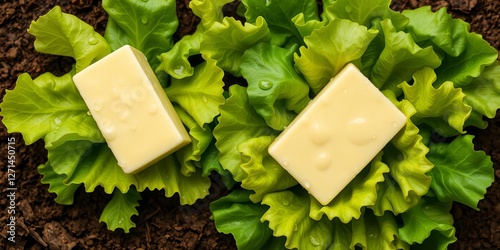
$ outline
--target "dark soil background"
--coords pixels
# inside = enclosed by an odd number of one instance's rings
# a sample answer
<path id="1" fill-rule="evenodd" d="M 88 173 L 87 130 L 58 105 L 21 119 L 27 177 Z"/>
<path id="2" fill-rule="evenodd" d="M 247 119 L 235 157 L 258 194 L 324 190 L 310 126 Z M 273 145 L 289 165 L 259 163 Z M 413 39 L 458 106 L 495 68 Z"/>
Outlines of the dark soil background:
<path id="1" fill-rule="evenodd" d="M 41 178 L 35 167 L 46 162 L 46 152 L 41 141 L 27 147 L 19 134 L 9 134 L 3 124 L 0 126 L 1 156 L 0 166 L 1 170 L 0 185 L 2 192 L 0 199 L 0 249 L 236 249 L 234 241 L 231 236 L 218 233 L 215 228 L 208 209 L 208 203 L 222 194 L 224 190 L 214 182 L 210 196 L 192 206 L 179 206 L 178 197 L 168 198 L 160 191 L 143 192 L 139 216 L 133 218 L 137 225 L 128 235 L 119 230 L 115 232 L 108 231 L 105 225 L 98 222 L 102 209 L 110 197 L 99 189 L 90 195 L 79 189 L 75 195 L 75 204 L 70 206 L 59 205 L 54 202 L 55 195 L 48 193 L 47 186 L 40 183 Z M 33 78 L 44 72 L 52 72 L 59 76 L 70 70 L 73 61 L 69 59 L 41 54 L 35 51 L 33 47 L 34 38 L 25 32 L 31 22 L 47 12 L 55 5 L 60 5 L 64 12 L 73 14 L 90 24 L 100 33 L 104 33 L 107 17 L 101 6 L 101 1 L 83 0 L 53 0 L 49 1 L 29 0 L 0 0 L 0 103 L 7 89 L 13 89 L 18 75 L 24 72 L 30 73 Z M 500 112 L 485 131 L 472 131 L 477 135 L 475 141 L 477 148 L 486 151 L 493 159 L 495 171 L 495 182 L 488 190 L 485 199 L 479 203 L 479 212 L 459 204 L 454 205 L 452 210 L 455 220 L 457 241 L 449 248 L 456 249 L 500 249 Z M 408 9 L 431 4 L 434 10 L 445 6 L 454 17 L 463 19 L 471 24 L 471 29 L 480 34 L 498 50 L 500 50 L 500 2 L 496 0 L 394 0 L 391 7 L 396 10 Z M 16 206 L 16 243 L 12 244 L 7 241 L 8 206 L 7 189 L 7 146 L 8 138 L 16 138 L 16 185 L 17 189 Z M 189 0 L 177 0 L 178 14 L 180 25 L 175 39 L 192 32 L 195 28 L 198 20 L 187 7 Z"/>

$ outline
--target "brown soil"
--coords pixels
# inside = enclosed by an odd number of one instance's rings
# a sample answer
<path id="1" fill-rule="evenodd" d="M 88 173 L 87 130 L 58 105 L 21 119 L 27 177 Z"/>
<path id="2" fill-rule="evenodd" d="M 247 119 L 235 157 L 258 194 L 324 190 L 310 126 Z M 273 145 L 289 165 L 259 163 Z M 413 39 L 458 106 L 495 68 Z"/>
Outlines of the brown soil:
<path id="1" fill-rule="evenodd" d="M 211 196 L 192 206 L 179 206 L 178 197 L 168 198 L 160 191 L 144 191 L 138 216 L 133 218 L 138 226 L 126 234 L 119 230 L 115 232 L 108 231 L 104 224 L 98 222 L 100 214 L 109 197 L 101 189 L 89 195 L 82 190 L 77 191 L 74 205 L 68 206 L 59 205 L 54 202 L 55 195 L 48 193 L 48 186 L 40 184 L 41 177 L 36 170 L 37 166 L 46 162 L 46 152 L 41 141 L 27 147 L 19 134 L 8 134 L 3 123 L 0 127 L 1 157 L 0 165 L 2 172 L 0 179 L 2 190 L 0 217 L 0 249 L 88 249 L 236 249 L 234 241 L 231 236 L 218 233 L 215 228 L 208 209 L 208 202 L 218 197 L 223 190 L 214 183 L 211 192 Z M 7 89 L 13 89 L 17 76 L 23 72 L 28 72 L 34 77 L 44 72 L 52 72 L 59 75 L 69 71 L 72 63 L 70 59 L 41 54 L 36 52 L 33 47 L 34 38 L 25 32 L 31 22 L 56 5 L 60 5 L 63 11 L 77 16 L 93 26 L 99 32 L 103 34 L 107 18 L 98 0 L 53 0 L 49 1 L 27 0 L 10 1 L 0 0 L 0 103 Z M 495 170 L 495 181 L 479 205 L 480 212 L 461 205 L 455 204 L 452 211 L 455 219 L 457 242 L 450 247 L 454 249 L 500 249 L 500 114 L 490 122 L 488 129 L 481 131 L 475 131 L 477 148 L 486 151 L 493 159 Z M 393 9 L 398 10 L 430 4 L 436 9 L 445 5 L 454 16 L 470 22 L 472 30 L 480 34 L 496 48 L 500 51 L 500 3 L 496 0 L 395 0 L 392 5 Z M 9 205 L 7 185 L 7 143 L 10 138 L 15 138 L 16 156 L 16 244 L 10 244 L 7 240 L 8 207 Z M 177 0 L 180 25 L 175 39 L 193 31 L 198 20 L 192 14 L 187 7 L 188 0 Z"/>

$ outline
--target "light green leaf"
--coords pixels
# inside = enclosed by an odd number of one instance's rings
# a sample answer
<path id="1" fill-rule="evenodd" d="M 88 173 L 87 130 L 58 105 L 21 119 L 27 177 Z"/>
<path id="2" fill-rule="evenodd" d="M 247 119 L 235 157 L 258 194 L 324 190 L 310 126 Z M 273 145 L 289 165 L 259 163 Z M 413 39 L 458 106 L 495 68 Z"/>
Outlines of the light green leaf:
<path id="1" fill-rule="evenodd" d="M 308 20 L 306 22 L 306 18 L 303 13 L 299 13 L 291 19 L 293 23 L 298 31 L 301 37 L 305 37 L 311 35 L 314 30 L 326 25 L 327 22 L 324 20 L 318 20 L 314 19 Z"/>
<path id="2" fill-rule="evenodd" d="M 487 188 L 491 185 L 494 180 L 493 164 L 488 156 L 482 151 L 474 151 L 473 135 L 458 136 L 450 143 L 431 143 L 428 157 L 434 163 L 435 167 L 429 173 L 433 180 L 431 184 L 432 189 L 440 200 L 445 201 L 457 201 L 478 210 L 477 203 L 484 197 Z"/>
<path id="3" fill-rule="evenodd" d="M 264 135 L 276 135 L 277 132 L 268 127 L 263 118 L 257 114 L 249 102 L 247 93 L 245 88 L 237 85 L 232 85 L 229 89 L 229 97 L 224 105 L 220 109 L 221 116 L 218 119 L 219 123 L 215 128 L 213 132 L 216 142 L 216 146 L 220 152 L 219 155 L 219 160 L 223 168 L 230 171 L 236 181 L 240 182 L 247 177 L 246 173 L 240 168 L 241 160 L 240 154 L 237 150 L 238 145 L 246 140 Z"/>
<path id="4" fill-rule="evenodd" d="M 201 127 L 195 121 L 186 111 L 179 107 L 175 105 L 174 107 L 181 120 L 186 127 L 189 132 L 190 137 L 192 142 L 189 144 L 183 147 L 174 153 L 180 161 L 181 165 L 181 171 L 183 175 L 188 176 L 192 173 L 196 171 L 196 168 L 200 168 L 201 155 L 202 155 L 209 145 L 213 137 L 211 129 L 206 124 Z"/>
<path id="5" fill-rule="evenodd" d="M 71 79 L 74 72 L 57 77 L 50 73 L 45 73 L 38 77 L 34 80 L 26 73 L 20 75 L 16 83 L 14 90 L 7 90 L 3 101 L 0 105 L 1 110 L 0 115 L 4 117 L 3 122 L 8 129 L 8 133 L 18 132 L 22 133 L 25 143 L 29 145 L 39 139 L 44 139 L 50 132 L 55 134 L 57 130 L 61 129 L 78 133 L 78 127 L 72 126 L 75 124 L 66 121 L 76 116 L 87 116 L 88 109 L 85 103 L 80 96 Z M 98 138 L 100 133 L 96 125 L 93 130 L 85 132 L 91 138 Z M 52 137 L 54 138 L 60 137 L 62 135 Z"/>
<path id="6" fill-rule="evenodd" d="M 225 17 L 221 23 L 216 22 L 204 33 L 201 45 L 201 53 L 217 61 L 217 66 L 230 73 L 236 76 L 241 76 L 240 67 L 244 51 L 252 46 L 261 42 L 269 42 L 271 37 L 270 31 L 264 18 L 260 17 L 256 20 L 255 24 L 248 23 L 242 24 L 241 21 L 237 20 L 232 17 Z"/>
<path id="7" fill-rule="evenodd" d="M 295 54 L 295 62 L 298 69 L 304 76 L 314 93 L 318 93 L 348 62 L 355 62 L 362 56 L 371 40 L 376 36 L 377 31 L 373 30 L 369 30 L 365 27 L 351 21 L 343 19 L 335 19 L 325 26 L 315 30 L 310 36 L 303 38 L 307 47 L 300 47 L 300 55 Z"/>
<path id="8" fill-rule="evenodd" d="M 245 17 L 247 22 L 255 23 L 258 17 L 261 16 L 267 21 L 273 37 L 273 44 L 281 45 L 288 41 L 293 44 L 303 44 L 302 36 L 291 19 L 300 13 L 305 21 L 315 20 L 319 20 L 316 0 L 290 0 L 286 1 L 266 0 L 243 0 L 242 2 L 246 8 Z"/>
<path id="9" fill-rule="evenodd" d="M 371 21 L 376 18 L 381 19 L 390 19 L 396 26 L 398 30 L 400 30 L 405 27 L 408 22 L 407 18 L 395 11 L 391 10 L 390 6 L 391 0 L 379 0 L 375 1 L 371 0 L 358 0 L 354 1 L 350 0 L 338 0 L 324 4 L 323 18 L 331 21 L 335 19 L 347 19 L 368 27 L 370 27 Z"/>
<path id="10" fill-rule="evenodd" d="M 191 8 L 194 14 L 201 19 L 201 28 L 199 25 L 196 29 L 207 29 L 211 27 L 215 22 L 221 22 L 224 17 L 223 10 L 224 5 L 228 3 L 233 2 L 233 0 L 193 0 L 189 2 L 189 8 Z"/>
<path id="11" fill-rule="evenodd" d="M 219 176 L 215 175 L 211 180 L 219 183 L 222 182 L 227 190 L 231 190 L 236 183 L 232 176 L 231 172 L 223 168 L 219 161 L 218 156 L 219 152 L 215 146 L 215 141 L 212 142 L 207 149 L 203 154 L 201 158 L 202 170 L 202 176 L 210 176 L 212 171 L 218 172 Z"/>
<path id="12" fill-rule="evenodd" d="M 409 249 L 409 245 L 399 240 L 398 233 L 398 225 L 396 219 L 392 213 L 385 213 L 379 216 L 374 215 L 370 210 L 366 210 L 364 215 L 358 220 L 354 220 L 352 223 L 352 240 L 350 248 L 360 247 L 363 249 Z"/>
<path id="13" fill-rule="evenodd" d="M 260 202 L 265 194 L 276 191 L 284 190 L 297 184 L 297 181 L 270 156 L 268 152 L 269 145 L 273 142 L 276 137 L 274 136 L 260 136 L 260 137 L 248 139 L 237 146 L 238 150 L 241 154 L 242 161 L 241 168 L 246 174 L 246 178 L 242 180 L 241 186 L 246 189 L 254 191 L 256 193 L 250 195 L 250 200 L 253 202 Z"/>
<path id="14" fill-rule="evenodd" d="M 374 206 L 370 207 L 377 216 L 382 216 L 385 211 L 391 211 L 395 214 L 400 214 L 418 203 L 419 198 L 427 193 L 432 179 L 426 174 L 433 168 L 433 164 L 425 157 L 429 150 L 423 142 L 423 138 L 419 133 L 419 129 L 412 123 L 411 118 L 416 112 L 412 104 L 407 100 L 397 101 L 394 93 L 386 90 L 384 93 L 403 113 L 407 118 L 406 126 L 399 132 L 383 150 L 384 154 L 381 161 L 388 165 L 390 169 L 390 173 L 385 176 L 385 182 L 379 183 L 377 201 Z"/>
<path id="15" fill-rule="evenodd" d="M 267 208 L 259 204 L 252 203 L 249 199 L 250 191 L 238 189 L 231 192 L 230 194 L 215 201 L 210 204 L 210 210 L 212 211 L 215 224 L 219 231 L 226 234 L 231 234 L 234 236 L 238 249 L 242 250 L 267 249 L 284 249 L 284 238 L 272 238 L 272 231 L 268 228 L 268 223 L 264 223 L 260 221 L 261 216 L 263 215 Z"/>
<path id="16" fill-rule="evenodd" d="M 434 120 L 445 121 L 444 126 L 450 125 L 458 133 L 465 133 L 463 129 L 465 122 L 470 115 L 472 108 L 468 105 L 464 103 L 465 94 L 461 90 L 454 87 L 452 82 L 445 82 L 436 89 L 432 86 L 436 79 L 436 75 L 432 69 L 428 68 L 424 68 L 414 73 L 412 86 L 406 82 L 398 85 L 404 92 L 405 99 L 412 103 L 417 112 L 412 118 L 415 124 L 431 122 Z M 432 126 L 433 128 L 438 129 L 443 126 Z M 447 131 L 443 127 L 441 131 Z"/>
<path id="17" fill-rule="evenodd" d="M 374 205 L 377 200 L 377 195 L 378 183 L 385 181 L 384 174 L 389 172 L 389 167 L 381 161 L 382 157 L 381 153 L 376 156 L 372 162 L 353 179 L 327 206 L 323 206 L 316 199 L 311 199 L 310 217 L 319 221 L 324 213 L 331 220 L 338 218 L 343 223 L 347 223 L 354 219 L 359 219 L 362 214 L 363 207 L 371 206 Z"/>
<path id="18" fill-rule="evenodd" d="M 136 208 L 139 204 L 139 200 L 141 200 L 140 194 L 133 188 L 126 193 L 122 193 L 116 189 L 113 193 L 113 197 L 105 207 L 99 219 L 99 222 L 105 222 L 108 229 L 113 231 L 119 228 L 123 229 L 125 233 L 129 233 L 131 228 L 135 227 L 135 223 L 130 219 L 134 215 L 138 215 L 138 212 Z"/>
<path id="19" fill-rule="evenodd" d="M 409 18 L 409 22 L 405 30 L 410 33 L 416 42 L 423 45 L 427 44 L 431 44 L 444 51 L 448 54 L 455 57 L 461 54 L 466 49 L 467 45 L 466 33 L 469 31 L 469 24 L 460 19 L 453 19 L 450 13 L 449 15 L 446 8 L 441 8 L 435 12 L 431 11 L 431 6 L 425 6 L 412 10 L 405 10 L 401 13 Z"/>
<path id="20" fill-rule="evenodd" d="M 425 67 L 436 68 L 442 63 L 437 54 L 433 51 L 432 47 L 422 48 L 417 45 L 410 34 L 402 32 L 398 32 L 391 21 L 387 19 L 380 22 L 385 40 L 385 46 L 378 59 L 372 69 L 370 78 L 375 86 L 381 89 L 389 89 L 397 93 L 401 91 L 396 86 L 402 82 L 410 80 L 414 72 Z"/>
<path id="21" fill-rule="evenodd" d="M 270 193 L 264 196 L 262 203 L 270 207 L 262 216 L 261 221 L 268 221 L 275 237 L 283 236 L 287 238 L 284 246 L 289 249 L 324 249 L 332 243 L 333 237 L 333 224 L 328 219 L 324 218 L 318 221 L 314 220 L 308 216 L 309 212 L 310 196 L 305 190 L 299 189 L 294 192 L 289 190 L 278 192 Z"/>
<path id="22" fill-rule="evenodd" d="M 472 33 L 467 33 L 465 36 L 467 44 L 467 47 L 459 56 L 455 57 L 447 55 L 442 59 L 442 65 L 436 69 L 437 79 L 435 85 L 438 86 L 449 80 L 454 83 L 455 87 L 464 87 L 470 84 L 472 80 L 481 75 L 485 68 L 486 67 L 496 62 L 498 58 L 498 51 L 494 48 L 478 34 Z"/>
<path id="23" fill-rule="evenodd" d="M 194 69 L 188 59 L 191 56 L 196 55 L 200 53 L 200 48 L 203 35 L 202 31 L 198 29 L 194 34 L 190 35 L 183 36 L 179 41 L 175 43 L 171 50 L 167 52 L 163 53 L 159 56 L 160 65 L 158 66 L 157 71 L 162 70 L 164 71 L 174 78 L 178 79 L 182 79 L 193 75 Z"/>
<path id="24" fill-rule="evenodd" d="M 242 58 L 241 69 L 242 74 L 248 82 L 247 92 L 249 97 L 250 102 L 258 114 L 262 116 L 270 127 L 276 130 L 283 130 L 297 115 L 307 104 L 310 100 L 308 95 L 309 88 L 306 82 L 296 73 L 293 63 L 293 54 L 296 47 L 290 49 L 286 49 L 266 43 L 261 43 L 247 50 L 246 50 Z"/>
<path id="25" fill-rule="evenodd" d="M 456 241 L 455 233 L 455 229 L 453 226 L 453 218 L 449 212 L 451 208 L 452 203 L 450 202 L 443 203 L 435 198 L 424 196 L 417 205 L 401 215 L 404 223 L 403 227 L 399 229 L 399 235 L 401 239 L 410 244 L 417 249 L 447 249 L 449 244 Z"/>
<path id="26" fill-rule="evenodd" d="M 486 67 L 484 71 L 479 77 L 472 80 L 471 84 L 463 87 L 462 89 L 465 94 L 465 102 L 472 107 L 474 111 L 489 118 L 495 118 L 497 111 L 500 107 L 500 64 L 497 62 L 492 65 L 487 67 Z"/>
<path id="27" fill-rule="evenodd" d="M 48 191 L 57 194 L 55 200 L 58 204 L 69 205 L 73 204 L 74 198 L 74 194 L 80 185 L 70 184 L 65 184 L 64 180 L 66 177 L 55 172 L 49 162 L 45 164 L 40 165 L 37 169 L 39 174 L 40 174 L 44 177 L 40 180 L 42 184 L 48 184 L 49 186 Z"/>
<path id="28" fill-rule="evenodd" d="M 73 15 L 62 12 L 60 7 L 56 6 L 45 15 L 41 16 L 37 21 L 32 22 L 28 30 L 31 35 L 35 36 L 35 41 L 34 45 L 36 50 L 40 52 L 55 55 L 73 57 L 76 61 L 76 72 L 79 72 L 94 62 L 100 59 L 110 53 L 110 49 L 108 43 L 99 33 L 95 32 L 93 27 Z"/>
<path id="29" fill-rule="evenodd" d="M 105 37 L 114 51 L 126 44 L 130 45 L 144 53 L 153 69 L 155 69 L 160 63 L 157 57 L 162 53 L 167 51 L 172 47 L 173 43 L 172 37 L 176 30 L 178 25 L 175 0 L 152 0 L 146 1 L 124 0 L 104 0 L 102 6 L 109 15 L 105 33 Z"/>
<path id="30" fill-rule="evenodd" d="M 181 79 L 172 79 L 171 85 L 165 90 L 171 102 L 179 104 L 197 123 L 199 127 L 203 127 L 204 124 L 211 123 L 215 116 L 219 114 L 219 106 L 224 103 L 223 90 L 224 83 L 223 80 L 224 72 L 216 66 L 216 62 L 210 58 L 206 58 L 206 61 L 195 67 L 195 72 L 193 76 Z"/>

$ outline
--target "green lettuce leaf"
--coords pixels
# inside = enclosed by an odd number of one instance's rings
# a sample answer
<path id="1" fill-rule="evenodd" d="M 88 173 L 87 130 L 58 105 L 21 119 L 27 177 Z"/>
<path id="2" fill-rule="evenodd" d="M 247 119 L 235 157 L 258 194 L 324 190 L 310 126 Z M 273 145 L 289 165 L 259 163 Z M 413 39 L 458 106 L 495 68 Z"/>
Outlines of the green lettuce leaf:
<path id="1" fill-rule="evenodd" d="M 244 15 L 247 22 L 255 23 L 258 17 L 262 16 L 267 22 L 273 38 L 273 44 L 281 45 L 288 41 L 289 43 L 296 44 L 303 44 L 302 36 L 291 19 L 300 13 L 305 21 L 319 20 L 318 15 L 317 4 L 315 0 L 291 0 L 287 1 L 259 0 L 244 0 L 241 2 L 245 5 L 246 11 Z"/>
<path id="2" fill-rule="evenodd" d="M 205 124 L 212 122 L 215 116 L 219 114 L 219 106 L 224 103 L 223 90 L 224 82 L 222 81 L 224 73 L 221 69 L 216 66 L 216 62 L 210 58 L 206 58 L 206 61 L 195 67 L 195 72 L 193 76 L 181 79 L 172 79 L 171 85 L 165 90 L 171 102 L 179 104 L 197 123 L 201 128 Z"/>
<path id="3" fill-rule="evenodd" d="M 299 13 L 291 19 L 293 23 L 298 31 L 301 37 L 305 37 L 311 35 L 314 30 L 326 25 L 326 21 L 324 20 L 318 20 L 314 19 L 308 20 L 306 22 L 306 18 L 303 13 Z"/>
<path id="4" fill-rule="evenodd" d="M 103 8 L 109 15 L 105 33 L 105 37 L 114 51 L 126 44 L 130 45 L 144 53 L 147 58 L 150 65 L 154 70 L 160 63 L 157 57 L 162 53 L 167 51 L 173 46 L 173 41 L 172 37 L 176 30 L 178 25 L 175 0 L 153 0 L 145 1 L 123 0 L 104 0 L 102 4 Z"/>
<path id="5" fill-rule="evenodd" d="M 424 196 L 417 205 L 401 215 L 403 220 L 404 226 L 399 229 L 399 237 L 404 241 L 412 245 L 412 249 L 447 249 L 448 245 L 456 240 L 455 233 L 455 229 L 453 226 L 453 218 L 449 212 L 452 204 L 451 202 L 441 202 L 435 198 Z"/>
<path id="6" fill-rule="evenodd" d="M 425 67 L 429 67 L 433 69 L 437 67 L 441 64 L 441 60 L 431 47 L 422 48 L 417 45 L 410 34 L 402 32 L 398 32 L 391 20 L 387 19 L 380 22 L 385 41 L 385 46 L 378 59 L 372 68 L 370 79 L 377 88 L 382 89 L 389 89 L 397 93 L 401 91 L 396 86 L 402 82 L 410 80 L 414 72 Z"/>
<path id="7" fill-rule="evenodd" d="M 358 0 L 354 1 L 350 0 L 338 0 L 324 4 L 323 18 L 328 20 L 341 19 L 347 19 L 368 27 L 370 27 L 371 21 L 374 19 L 391 19 L 398 31 L 405 27 L 408 22 L 407 18 L 402 15 L 401 13 L 391 10 L 390 6 L 391 0 L 380 0 L 376 1 L 368 0 Z"/>
<path id="8" fill-rule="evenodd" d="M 324 249 L 331 244 L 333 237 L 333 225 L 326 217 L 318 221 L 314 220 L 308 216 L 309 212 L 309 207 L 311 196 L 303 189 L 297 189 L 293 191 L 289 190 L 278 192 L 270 193 L 264 196 L 262 203 L 270 207 L 262 216 L 261 221 L 265 221 L 269 222 L 269 226 L 273 231 L 273 236 L 278 237 L 282 236 L 286 237 L 285 247 L 289 249 Z"/>
<path id="9" fill-rule="evenodd" d="M 56 6 L 45 15 L 41 16 L 37 21 L 32 22 L 28 30 L 29 33 L 36 37 L 34 45 L 36 50 L 43 53 L 71 57 L 75 59 L 76 63 L 75 67 L 77 73 L 89 65 L 105 56 L 111 52 L 108 43 L 99 33 L 95 32 L 93 27 L 73 15 L 62 12 L 60 7 Z"/>
<path id="10" fill-rule="evenodd" d="M 158 71 L 162 70 L 164 71 L 174 78 L 179 79 L 185 78 L 194 75 L 194 69 L 188 59 L 191 56 L 199 54 L 200 50 L 203 33 L 198 29 L 194 34 L 190 35 L 183 36 L 180 41 L 176 42 L 173 46 L 172 49 L 167 52 L 160 54 L 159 58 L 160 64 L 156 70 Z"/>
<path id="11" fill-rule="evenodd" d="M 211 203 L 210 206 L 217 229 L 221 232 L 227 234 L 231 234 L 234 236 L 238 249 L 242 250 L 267 249 L 284 249 L 284 238 L 272 238 L 272 232 L 267 223 L 260 222 L 260 219 L 267 208 L 259 204 L 252 203 L 249 199 L 250 192 L 242 189 L 238 189 L 233 191 L 228 195 L 217 200 Z"/>
<path id="12" fill-rule="evenodd" d="M 263 118 L 255 112 L 253 108 L 249 103 L 248 96 L 245 88 L 237 85 L 232 85 L 229 89 L 229 96 L 224 105 L 220 107 L 220 111 L 221 115 L 218 119 L 218 123 L 213 132 L 216 142 L 216 146 L 219 151 L 219 160 L 224 169 L 228 170 L 232 173 L 234 180 L 240 182 L 248 176 L 240 167 L 242 160 L 240 154 L 236 149 L 239 144 L 249 139 L 265 135 L 276 135 L 277 133 L 267 126 Z"/>
<path id="13" fill-rule="evenodd" d="M 302 73 L 309 84 L 314 93 L 318 93 L 347 63 L 351 62 L 355 63 L 363 54 L 371 40 L 376 36 L 377 31 L 373 30 L 369 30 L 365 27 L 351 21 L 343 19 L 335 19 L 325 26 L 315 30 L 310 36 L 304 38 L 306 47 L 300 47 L 300 55 L 295 54 L 295 61 L 297 69 Z"/>
<path id="14" fill-rule="evenodd" d="M 81 185 L 71 184 L 65 184 L 64 182 L 65 176 L 57 174 L 53 169 L 49 162 L 41 165 L 37 168 L 38 172 L 44 177 L 40 180 L 42 184 L 48 184 L 49 186 L 48 191 L 56 194 L 55 200 L 58 204 L 69 205 L 73 204 L 74 200 L 74 194 Z"/>
<path id="15" fill-rule="evenodd" d="M 255 191 L 255 194 L 250 194 L 250 200 L 254 202 L 260 202 L 265 194 L 276 191 L 284 190 L 297 184 L 297 181 L 270 156 L 267 150 L 269 146 L 274 140 L 276 136 L 260 136 L 262 137 L 252 138 L 240 143 L 237 148 L 241 155 L 242 161 L 241 168 L 246 174 L 246 178 L 242 180 L 241 186 L 246 189 Z"/>
<path id="16" fill-rule="evenodd" d="M 266 43 L 261 43 L 247 50 L 246 50 L 242 58 L 241 69 L 242 74 L 248 82 L 248 86 L 247 90 L 250 102 L 258 114 L 262 116 L 270 127 L 276 130 L 283 130 L 307 104 L 310 100 L 308 95 L 309 88 L 306 82 L 296 73 L 293 63 L 293 55 L 295 48 L 286 49 Z"/>
<path id="17" fill-rule="evenodd" d="M 352 223 L 352 239 L 350 247 L 351 249 L 355 249 L 355 247 L 360 247 L 363 249 L 409 249 L 409 245 L 400 240 L 398 234 L 398 225 L 395 217 L 390 213 L 386 213 L 377 216 L 372 213 L 371 210 L 365 210 L 365 214 L 358 220 L 354 220 Z"/>
<path id="18" fill-rule="evenodd" d="M 255 24 L 248 23 L 242 24 L 241 21 L 237 20 L 232 17 L 225 17 L 220 23 L 216 22 L 204 33 L 201 45 L 201 52 L 211 58 L 217 61 L 217 66 L 230 73 L 236 76 L 241 76 L 240 67 L 244 51 L 252 46 L 261 42 L 270 42 L 271 35 L 265 19 L 261 17 L 257 18 Z"/>
<path id="19" fill-rule="evenodd" d="M 136 208 L 139 204 L 139 200 L 141 200 L 141 197 L 138 191 L 132 188 L 126 193 L 122 193 L 116 189 L 113 193 L 113 197 L 105 207 L 100 217 L 99 222 L 105 222 L 108 229 L 113 231 L 119 228 L 123 229 L 125 233 L 129 233 L 131 228 L 135 227 L 135 223 L 130 219 L 134 215 L 138 215 L 138 212 Z"/>
<path id="20" fill-rule="evenodd" d="M 474 151 L 473 135 L 465 135 L 456 137 L 451 143 L 432 143 L 429 145 L 430 151 L 428 157 L 436 166 L 429 173 L 433 180 L 431 184 L 432 189 L 440 200 L 445 201 L 457 201 L 477 210 L 477 203 L 484 197 L 487 188 L 493 183 L 494 179 L 493 164 L 488 156 L 482 151 Z"/>
<path id="21" fill-rule="evenodd" d="M 215 177 L 215 182 L 218 183 L 222 182 L 222 183 L 226 188 L 227 190 L 231 190 L 235 186 L 236 182 L 233 178 L 231 172 L 223 168 L 219 161 L 218 156 L 219 152 L 215 146 L 215 139 L 212 142 L 203 154 L 201 158 L 202 172 L 202 176 L 210 176 L 211 172 L 214 171 L 218 173 L 220 177 Z M 214 178 L 211 180 L 214 181 Z"/>
<path id="22" fill-rule="evenodd" d="M 454 57 L 458 56 L 467 48 L 467 40 L 465 35 L 469 28 L 469 24 L 459 19 L 453 19 L 450 13 L 449 15 L 446 8 L 441 8 L 435 12 L 431 11 L 431 6 L 425 6 L 412 10 L 405 10 L 401 13 L 409 18 L 409 22 L 405 30 L 413 35 L 412 36 L 417 43 L 421 45 L 433 45 Z"/>
<path id="23" fill-rule="evenodd" d="M 200 18 L 201 22 L 199 23 L 202 25 L 197 27 L 197 30 L 202 29 L 207 29 L 211 27 L 215 22 L 221 22 L 224 17 L 223 11 L 223 7 L 234 0 L 193 0 L 189 2 L 189 6 L 192 10 L 194 14 Z"/>
<path id="24" fill-rule="evenodd" d="M 182 122 L 187 128 L 189 132 L 190 137 L 192 141 L 190 144 L 183 147 L 174 153 L 177 157 L 181 164 L 181 171 L 183 175 L 188 176 L 197 170 L 196 168 L 201 168 L 200 163 L 202 154 L 206 150 L 213 138 L 212 134 L 212 130 L 206 124 L 202 127 L 198 125 L 194 119 L 184 110 L 176 105 L 174 107 Z"/>
<path id="25" fill-rule="evenodd" d="M 383 182 L 385 178 L 384 174 L 389 173 L 389 168 L 385 163 L 381 162 L 382 158 L 382 152 L 376 156 L 372 162 L 359 173 L 327 206 L 323 206 L 315 199 L 311 199 L 310 212 L 309 217 L 319 221 L 324 213 L 331 220 L 338 218 L 343 223 L 347 223 L 354 219 L 359 219 L 362 214 L 363 207 L 371 206 L 374 205 L 377 200 L 377 195 L 378 183 Z"/>
<path id="26" fill-rule="evenodd" d="M 500 98 L 497 97 L 500 96 L 500 65 L 498 61 L 490 66 L 486 67 L 483 73 L 479 77 L 472 80 L 471 84 L 463 87 L 462 89 L 465 95 L 465 102 L 472 107 L 474 111 L 489 118 L 494 118 L 497 112 L 500 107 Z"/>
<path id="27" fill-rule="evenodd" d="M 405 99 L 411 102 L 417 111 L 417 112 L 412 118 L 416 124 L 422 123 L 427 123 L 440 132 L 445 136 L 452 136 L 458 133 L 465 133 L 463 129 L 466 120 L 469 118 L 472 108 L 468 105 L 464 103 L 465 94 L 459 89 L 455 88 L 452 82 L 445 82 L 436 89 L 432 86 L 436 79 L 436 75 L 432 69 L 428 68 L 424 68 L 414 73 L 412 86 L 406 82 L 398 85 L 404 92 Z M 450 130 L 445 128 L 448 124 L 456 132 L 444 132 Z"/>
<path id="28" fill-rule="evenodd" d="M 416 112 L 415 108 L 408 100 L 397 101 L 394 93 L 390 91 L 384 91 L 384 93 L 403 113 L 407 118 L 406 126 L 397 134 L 383 150 L 384 154 L 381 160 L 390 167 L 390 173 L 385 175 L 385 181 L 378 184 L 378 194 L 376 203 L 370 207 L 377 216 L 382 216 L 385 211 L 391 211 L 395 214 L 399 214 L 416 205 L 421 196 L 425 195 L 429 190 L 431 183 L 431 178 L 426 174 L 433 168 L 433 164 L 425 157 L 429 151 L 427 146 L 423 143 L 423 138 L 419 133 L 419 128 L 412 122 L 411 118 Z"/>
<path id="29" fill-rule="evenodd" d="M 18 79 L 14 90 L 7 90 L 3 101 L 0 105 L 1 110 L 0 115 L 3 116 L 3 122 L 8 129 L 8 133 L 17 132 L 22 133 L 25 143 L 29 145 L 39 139 L 44 139 L 48 136 L 57 141 L 62 135 L 57 131 L 65 131 L 69 133 L 86 133 L 87 138 L 97 141 L 102 141 L 102 137 L 96 125 L 92 120 L 86 119 L 88 110 L 86 105 L 72 81 L 72 76 L 75 72 L 73 71 L 60 77 L 57 77 L 50 73 L 45 73 L 33 80 L 27 73 L 21 74 Z M 84 131 L 80 131 L 79 124 L 68 121 L 76 118 L 86 120 L 82 125 L 90 130 Z M 49 140 L 45 142 L 50 145 L 51 141 Z"/>
<path id="30" fill-rule="evenodd" d="M 447 55 L 442 59 L 442 63 L 440 67 L 436 69 L 437 79 L 435 85 L 439 86 L 445 82 L 450 81 L 454 83 L 455 87 L 464 87 L 470 84 L 472 80 L 480 76 L 486 67 L 496 62 L 498 58 L 498 51 L 482 38 L 482 36 L 474 33 L 465 33 L 465 38 L 467 43 L 467 47 L 459 56 L 455 57 Z"/>

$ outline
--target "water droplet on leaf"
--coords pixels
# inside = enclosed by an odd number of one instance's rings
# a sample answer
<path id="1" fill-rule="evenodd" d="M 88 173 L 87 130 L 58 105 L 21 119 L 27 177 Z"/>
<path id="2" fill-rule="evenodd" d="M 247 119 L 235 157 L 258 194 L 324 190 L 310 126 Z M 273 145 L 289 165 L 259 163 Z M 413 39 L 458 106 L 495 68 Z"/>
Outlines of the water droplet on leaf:
<path id="1" fill-rule="evenodd" d="M 260 81 L 258 85 L 260 89 L 264 90 L 268 90 L 272 88 L 273 87 L 273 83 L 266 81 Z"/>
<path id="2" fill-rule="evenodd" d="M 92 45 L 94 45 L 98 43 L 98 39 L 94 36 L 90 36 L 88 39 L 88 43 Z"/>
<path id="3" fill-rule="evenodd" d="M 148 23 L 148 18 L 145 16 L 144 15 L 141 19 L 141 23 L 146 24 Z"/>
<path id="4" fill-rule="evenodd" d="M 345 10 L 348 14 L 349 13 L 352 11 L 352 7 L 348 5 L 346 7 L 345 5 Z"/>
<path id="5" fill-rule="evenodd" d="M 315 237 L 311 235 L 309 238 L 310 241 L 312 245 L 316 247 L 321 245 L 321 244 Z"/>
<path id="6" fill-rule="evenodd" d="M 54 120 L 54 122 L 57 126 L 61 125 L 62 122 L 60 118 L 58 117 L 57 116 Z"/>

